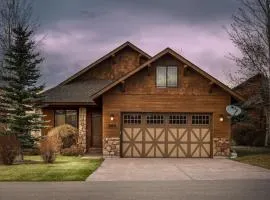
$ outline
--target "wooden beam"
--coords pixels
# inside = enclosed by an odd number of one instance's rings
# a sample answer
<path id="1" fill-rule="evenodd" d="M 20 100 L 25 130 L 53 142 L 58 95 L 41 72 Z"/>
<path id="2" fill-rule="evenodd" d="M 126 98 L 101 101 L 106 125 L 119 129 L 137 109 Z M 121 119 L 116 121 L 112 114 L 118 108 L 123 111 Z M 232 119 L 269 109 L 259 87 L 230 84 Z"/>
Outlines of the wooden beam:
<path id="1" fill-rule="evenodd" d="M 212 80 L 210 83 L 209 81 L 209 86 L 208 93 L 212 93 L 213 88 L 214 84 L 214 82 Z"/>
<path id="2" fill-rule="evenodd" d="M 184 65 L 183 74 L 183 76 L 187 76 L 188 65 Z"/>
<path id="3" fill-rule="evenodd" d="M 137 61 L 138 65 L 141 65 L 140 62 L 142 55 L 143 54 L 139 54 L 137 58 Z"/>
<path id="4" fill-rule="evenodd" d="M 121 81 L 121 92 L 125 92 L 125 81 Z"/>
<path id="5" fill-rule="evenodd" d="M 151 63 L 147 65 L 147 73 L 149 77 L 150 75 L 150 71 Z"/>
<path id="6" fill-rule="evenodd" d="M 115 54 L 113 54 L 111 55 L 112 59 L 112 65 L 116 64 L 116 58 Z"/>

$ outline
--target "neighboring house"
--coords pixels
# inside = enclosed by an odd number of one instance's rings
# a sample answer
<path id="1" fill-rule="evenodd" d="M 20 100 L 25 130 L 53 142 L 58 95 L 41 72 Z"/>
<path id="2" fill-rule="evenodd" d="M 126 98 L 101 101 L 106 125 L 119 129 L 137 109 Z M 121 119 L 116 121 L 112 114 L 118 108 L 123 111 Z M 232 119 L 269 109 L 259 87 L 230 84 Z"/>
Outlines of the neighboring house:
<path id="1" fill-rule="evenodd" d="M 246 112 L 247 110 L 247 120 L 243 122 L 237 123 L 233 128 L 233 134 L 235 133 L 244 126 L 252 126 L 253 132 L 257 132 L 259 138 L 261 135 L 265 135 L 266 125 L 266 117 L 263 110 L 261 105 L 262 101 L 260 95 L 261 86 L 262 80 L 262 76 L 259 74 L 257 74 L 248 79 L 240 84 L 233 88 L 234 91 L 238 93 L 247 100 L 243 105 Z M 253 135 L 254 139 L 255 141 L 256 137 L 257 136 Z M 248 144 L 251 145 L 253 144 Z"/>
<path id="2" fill-rule="evenodd" d="M 46 116 L 44 120 L 50 120 L 49 125 L 52 127 L 67 123 L 77 127 L 82 137 L 80 143 L 85 147 L 86 151 L 96 148 L 102 148 L 103 156 L 140 157 L 212 157 L 216 155 L 227 155 L 229 151 L 229 143 L 231 131 L 231 124 L 225 109 L 227 105 L 244 100 L 241 96 L 222 83 L 169 48 L 164 50 L 152 57 L 129 42 L 122 45 L 55 87 L 44 92 L 44 104 L 43 112 Z M 46 134 L 49 129 L 44 129 L 42 134 Z"/>

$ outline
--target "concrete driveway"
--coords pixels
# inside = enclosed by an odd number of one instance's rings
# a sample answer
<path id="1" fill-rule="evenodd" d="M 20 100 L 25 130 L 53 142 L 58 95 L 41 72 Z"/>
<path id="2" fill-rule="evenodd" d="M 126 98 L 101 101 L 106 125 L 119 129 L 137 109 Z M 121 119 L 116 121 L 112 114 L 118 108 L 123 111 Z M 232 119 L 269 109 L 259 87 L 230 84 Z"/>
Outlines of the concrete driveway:
<path id="1" fill-rule="evenodd" d="M 219 159 L 173 159 L 165 158 L 155 159 L 140 158 L 142 159 L 130 158 L 123 159 L 119 158 L 109 158 L 104 161 L 99 169 L 95 171 L 92 175 L 87 178 L 87 181 L 143 181 L 166 180 L 219 180 L 242 179 L 270 179 L 270 170 L 226 159 L 223 158 Z"/>

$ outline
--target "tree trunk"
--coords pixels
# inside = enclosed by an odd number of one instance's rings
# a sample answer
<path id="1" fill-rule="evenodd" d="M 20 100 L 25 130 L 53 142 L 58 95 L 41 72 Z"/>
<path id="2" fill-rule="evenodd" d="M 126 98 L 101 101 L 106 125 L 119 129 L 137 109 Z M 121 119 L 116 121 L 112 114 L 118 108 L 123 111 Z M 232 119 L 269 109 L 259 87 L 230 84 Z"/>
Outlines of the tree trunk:
<path id="1" fill-rule="evenodd" d="M 270 133 L 270 110 L 268 110 L 270 109 L 266 110 L 266 128 L 265 141 L 264 146 L 268 146 L 268 142 Z"/>

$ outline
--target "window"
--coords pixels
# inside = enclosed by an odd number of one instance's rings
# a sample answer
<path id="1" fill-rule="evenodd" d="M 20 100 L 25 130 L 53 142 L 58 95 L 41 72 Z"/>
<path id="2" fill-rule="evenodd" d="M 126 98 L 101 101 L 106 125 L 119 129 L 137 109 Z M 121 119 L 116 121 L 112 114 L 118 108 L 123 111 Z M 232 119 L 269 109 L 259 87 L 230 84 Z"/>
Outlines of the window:
<path id="1" fill-rule="evenodd" d="M 141 115 L 137 114 L 125 114 L 124 117 L 124 124 L 141 124 Z"/>
<path id="2" fill-rule="evenodd" d="M 151 115 L 147 115 L 147 119 L 145 120 L 147 120 L 147 124 L 163 124 L 164 122 L 164 116 L 163 115 L 159 115 L 153 114 Z"/>
<path id="3" fill-rule="evenodd" d="M 178 71 L 176 66 L 158 66 L 156 72 L 156 83 L 157 87 L 165 88 L 166 87 L 177 87 L 178 73 Z"/>
<path id="4" fill-rule="evenodd" d="M 180 115 L 170 115 L 169 118 L 169 124 L 187 124 L 187 116 L 182 114 Z"/>
<path id="5" fill-rule="evenodd" d="M 74 127 L 78 127 L 77 110 L 56 110 L 55 113 L 55 126 L 63 125 L 64 124 L 68 124 L 73 126 Z"/>
<path id="6" fill-rule="evenodd" d="M 197 115 L 192 115 L 192 124 L 199 125 L 208 125 L 210 123 L 210 119 L 209 115 L 199 114 L 195 114 Z"/>

